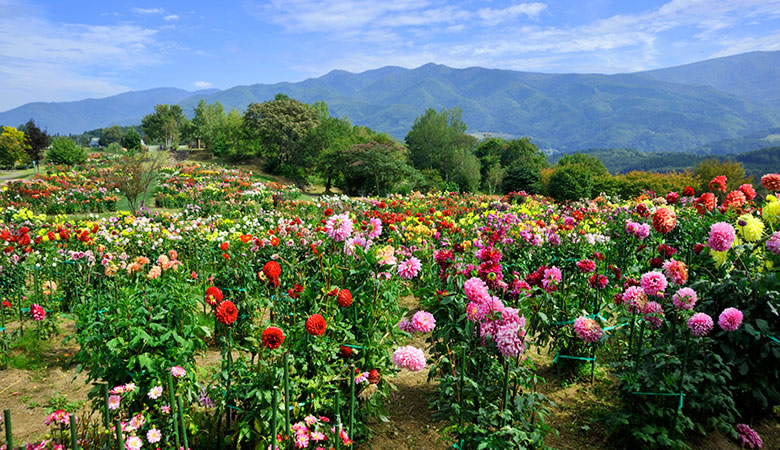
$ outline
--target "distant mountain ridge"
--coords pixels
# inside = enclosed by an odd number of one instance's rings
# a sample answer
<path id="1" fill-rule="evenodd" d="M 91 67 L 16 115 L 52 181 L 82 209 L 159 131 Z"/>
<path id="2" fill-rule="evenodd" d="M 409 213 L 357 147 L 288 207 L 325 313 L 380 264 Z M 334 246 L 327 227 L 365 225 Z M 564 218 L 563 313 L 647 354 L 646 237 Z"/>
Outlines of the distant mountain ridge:
<path id="1" fill-rule="evenodd" d="M 249 103 L 270 100 L 279 92 L 309 103 L 320 100 L 326 101 L 334 115 L 348 117 L 353 124 L 364 125 L 402 139 L 416 118 L 428 108 L 460 107 L 470 132 L 530 137 L 542 147 L 567 152 L 588 148 L 635 148 L 640 150 L 673 152 L 706 147 L 709 143 L 741 138 L 757 131 L 780 127 L 780 110 L 776 99 L 780 99 L 780 56 L 779 52 L 755 52 L 665 69 L 627 74 L 547 74 L 475 67 L 457 69 L 430 63 L 414 69 L 389 66 L 355 74 L 337 69 L 321 77 L 294 83 L 259 84 L 193 93 L 170 88 L 126 93 L 104 99 L 62 103 L 30 104 L 0 114 L 0 123 L 14 125 L 25 122 L 32 117 L 52 132 L 76 133 L 117 123 L 121 125 L 136 123 L 158 103 L 179 103 L 189 114 L 202 98 L 211 103 L 219 101 L 227 108 L 244 109 Z"/>

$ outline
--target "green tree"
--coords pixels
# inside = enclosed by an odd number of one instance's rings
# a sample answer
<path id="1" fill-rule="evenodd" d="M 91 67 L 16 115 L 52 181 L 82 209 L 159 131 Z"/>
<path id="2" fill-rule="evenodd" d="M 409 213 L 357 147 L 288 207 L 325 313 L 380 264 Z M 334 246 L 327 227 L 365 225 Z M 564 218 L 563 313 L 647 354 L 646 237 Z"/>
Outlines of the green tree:
<path id="1" fill-rule="evenodd" d="M 114 142 L 120 142 L 123 136 L 122 128 L 118 125 L 114 125 L 107 128 L 102 129 L 100 138 L 99 143 L 102 146 L 106 146 Z"/>
<path id="2" fill-rule="evenodd" d="M 525 164 L 521 161 L 516 161 L 508 167 L 502 181 L 502 189 L 505 194 L 511 192 L 520 191 L 524 191 L 529 194 L 540 194 L 542 190 L 540 170 L 530 165 Z"/>
<path id="3" fill-rule="evenodd" d="M 569 154 L 560 159 L 556 165 L 562 167 L 568 165 L 580 164 L 592 177 L 608 175 L 609 173 L 605 165 L 601 160 L 594 156 L 580 153 L 572 153 L 574 154 Z"/>
<path id="4" fill-rule="evenodd" d="M 72 139 L 65 137 L 56 137 L 52 139 L 52 143 L 47 152 L 47 161 L 51 164 L 58 164 L 73 165 L 83 163 L 86 159 L 87 156 L 83 148 L 76 144 Z"/>
<path id="5" fill-rule="evenodd" d="M 261 103 L 250 103 L 244 116 L 244 125 L 250 138 L 258 140 L 266 156 L 277 159 L 282 166 L 286 165 L 305 171 L 312 168 L 316 155 L 302 144 L 310 130 L 318 125 L 318 112 L 309 106 L 279 93 L 274 100 Z"/>
<path id="6" fill-rule="evenodd" d="M 155 112 L 145 116 L 142 120 L 142 127 L 145 135 L 154 142 L 160 142 L 163 147 L 168 148 L 172 148 L 178 145 L 181 133 L 186 127 L 188 122 L 180 106 L 176 105 L 159 104 L 155 106 Z"/>
<path id="7" fill-rule="evenodd" d="M 40 161 L 43 155 L 43 150 L 50 145 L 50 137 L 46 131 L 40 129 L 31 118 L 24 126 L 24 131 L 26 138 L 27 148 L 27 152 L 30 160 L 35 161 Z"/>
<path id="8" fill-rule="evenodd" d="M 138 208 L 144 206 L 147 192 L 150 186 L 157 177 L 160 169 L 167 160 L 167 155 L 163 153 L 158 152 L 155 156 L 151 156 L 148 151 L 141 151 L 122 156 L 116 163 L 109 175 L 109 181 L 117 186 L 120 192 L 126 196 L 130 210 L 134 214 L 137 212 Z"/>
<path id="9" fill-rule="evenodd" d="M 238 159 L 249 157 L 255 154 L 255 150 L 250 147 L 244 137 L 243 115 L 237 109 L 231 109 L 222 119 L 219 124 L 214 130 L 213 145 L 213 151 L 214 155 Z"/>
<path id="10" fill-rule="evenodd" d="M 0 165 L 14 167 L 18 164 L 27 161 L 28 157 L 28 145 L 25 133 L 13 127 L 3 126 L 0 135 Z"/>
<path id="11" fill-rule="evenodd" d="M 202 98 L 194 110 L 194 115 L 191 124 L 189 136 L 186 136 L 193 140 L 200 140 L 202 145 L 208 150 L 213 152 L 226 118 L 224 108 L 221 103 L 207 104 Z"/>
<path id="12" fill-rule="evenodd" d="M 141 137 L 134 127 L 130 127 L 124 135 L 121 140 L 121 146 L 131 151 L 137 151 L 141 149 Z"/>
<path id="13" fill-rule="evenodd" d="M 339 186 L 349 195 L 384 195 L 398 190 L 407 182 L 414 179 L 417 173 L 407 162 L 406 148 L 388 138 L 383 142 L 373 141 L 353 145 L 347 150 L 341 153 L 340 157 L 342 176 Z"/>
<path id="14" fill-rule="evenodd" d="M 360 138 L 353 133 L 353 127 L 347 118 L 330 117 L 327 108 L 319 111 L 319 124 L 310 130 L 305 139 L 304 145 L 308 147 L 317 155 L 315 169 L 325 182 L 325 193 L 330 193 L 335 179 L 340 173 L 341 166 L 340 162 L 341 154 L 347 150 L 354 144 L 360 142 Z"/>
<path id="15" fill-rule="evenodd" d="M 462 191 L 472 191 L 478 188 L 481 168 L 479 161 L 473 152 L 477 142 L 476 138 L 466 134 L 467 127 L 462 118 L 462 112 L 459 108 L 443 109 L 439 113 L 430 107 L 422 116 L 417 117 L 405 139 L 409 152 L 409 156 L 413 166 L 419 170 L 438 170 L 445 183 L 456 183 Z"/>
<path id="16" fill-rule="evenodd" d="M 556 201 L 577 200 L 591 197 L 591 192 L 593 184 L 592 176 L 590 172 L 591 168 L 581 163 L 569 164 L 557 168 L 550 178 L 549 189 L 550 194 Z"/>

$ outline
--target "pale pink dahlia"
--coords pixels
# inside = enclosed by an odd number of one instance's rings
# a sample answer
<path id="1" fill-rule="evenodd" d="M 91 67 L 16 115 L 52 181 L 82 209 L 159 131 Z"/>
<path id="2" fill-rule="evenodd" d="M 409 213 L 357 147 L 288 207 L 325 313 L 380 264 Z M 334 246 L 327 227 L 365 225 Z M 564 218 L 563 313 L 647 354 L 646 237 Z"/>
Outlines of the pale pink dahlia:
<path id="1" fill-rule="evenodd" d="M 476 277 L 472 277 L 464 283 L 464 290 L 467 297 L 471 302 L 481 303 L 490 298 L 488 287 L 482 279 Z"/>
<path id="2" fill-rule="evenodd" d="M 589 343 L 597 342 L 603 334 L 603 332 L 600 325 L 593 319 L 581 316 L 574 321 L 574 330 L 578 337 Z"/>
<path id="3" fill-rule="evenodd" d="M 644 318 L 650 325 L 654 329 L 658 329 L 662 324 L 665 316 L 664 315 L 663 307 L 659 303 L 652 301 L 647 303 L 644 312 Z"/>
<path id="4" fill-rule="evenodd" d="M 413 327 L 417 332 L 424 333 L 431 332 L 435 327 L 436 322 L 434 317 L 431 313 L 424 311 L 418 311 L 412 316 L 411 323 Z"/>
<path id="5" fill-rule="evenodd" d="M 735 238 L 735 230 L 729 223 L 723 222 L 719 222 L 712 225 L 709 233 L 708 246 L 715 251 L 728 251 L 730 248 Z"/>
<path id="6" fill-rule="evenodd" d="M 396 366 L 403 369 L 407 369 L 411 371 L 420 371 L 425 367 L 426 359 L 423 351 L 412 346 L 403 346 L 394 351 L 392 358 Z"/>
<path id="7" fill-rule="evenodd" d="M 399 275 L 402 279 L 408 280 L 416 277 L 421 268 L 421 263 L 419 259 L 415 257 L 411 257 L 401 262 L 398 266 L 397 271 Z"/>
<path id="8" fill-rule="evenodd" d="M 735 308 L 731 307 L 726 309 L 720 314 L 719 318 L 718 323 L 721 329 L 728 332 L 732 332 L 738 329 L 741 324 L 743 320 L 743 313 L 739 310 Z"/>
<path id="9" fill-rule="evenodd" d="M 672 300 L 675 307 L 682 310 L 692 310 L 697 301 L 697 293 L 692 289 L 688 287 L 680 289 L 673 295 Z"/>
<path id="10" fill-rule="evenodd" d="M 627 310 L 632 313 L 639 314 L 643 314 L 645 308 L 647 304 L 647 295 L 641 287 L 637 286 L 629 286 L 623 294 L 623 303 L 626 304 Z"/>
<path id="11" fill-rule="evenodd" d="M 351 234 L 353 230 L 353 222 L 347 214 L 332 215 L 327 222 L 325 228 L 326 232 L 330 238 L 337 242 L 346 240 Z"/>
<path id="12" fill-rule="evenodd" d="M 709 334 L 713 327 L 713 322 L 712 318 L 708 315 L 704 313 L 696 313 L 688 320 L 687 324 L 693 335 L 699 337 Z"/>
<path id="13" fill-rule="evenodd" d="M 665 276 L 659 272 L 651 271 L 642 275 L 640 282 L 642 288 L 648 296 L 662 296 L 664 289 L 668 286 L 668 282 Z"/>
<path id="14" fill-rule="evenodd" d="M 383 229 L 381 220 L 375 217 L 370 220 L 368 226 L 368 233 L 367 235 L 369 239 L 374 239 L 381 235 Z"/>
<path id="15" fill-rule="evenodd" d="M 525 334 L 519 323 L 511 323 L 503 326 L 500 326 L 494 336 L 497 347 L 501 354 L 506 357 L 515 357 L 525 350 L 524 338 Z"/>
<path id="16" fill-rule="evenodd" d="M 769 238 L 766 243 L 767 250 L 771 253 L 776 255 L 780 254 L 780 231 L 775 231 Z"/>

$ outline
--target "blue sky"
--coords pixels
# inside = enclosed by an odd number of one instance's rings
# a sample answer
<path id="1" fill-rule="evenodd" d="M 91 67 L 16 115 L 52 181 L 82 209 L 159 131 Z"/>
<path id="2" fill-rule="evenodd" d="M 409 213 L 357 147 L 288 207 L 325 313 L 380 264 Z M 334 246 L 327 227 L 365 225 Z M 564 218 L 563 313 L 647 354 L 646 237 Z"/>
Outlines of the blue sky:
<path id="1" fill-rule="evenodd" d="M 375 2 L 350 0 L 142 1 L 86 1 L 0 0 L 0 112 L 33 101 L 60 101 L 107 96 L 126 91 L 165 86 L 194 90 L 209 87 L 224 89 L 237 85 L 301 80 L 322 75 L 336 68 L 356 72 L 388 65 L 413 68 L 432 61 L 454 67 L 478 66 L 529 71 L 617 73 L 664 67 L 757 50 L 780 50 L 780 0 L 609 0 L 488 1 L 386 0 Z"/>

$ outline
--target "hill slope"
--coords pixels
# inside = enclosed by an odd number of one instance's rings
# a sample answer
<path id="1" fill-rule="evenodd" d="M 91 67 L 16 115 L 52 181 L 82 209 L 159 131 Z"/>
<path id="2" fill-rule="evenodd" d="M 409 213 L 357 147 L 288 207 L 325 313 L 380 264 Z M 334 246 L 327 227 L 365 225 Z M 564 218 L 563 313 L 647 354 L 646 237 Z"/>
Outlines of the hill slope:
<path id="1" fill-rule="evenodd" d="M 780 98 L 780 86 L 776 76 L 780 52 L 757 52 L 656 71 L 611 75 L 585 74 L 547 74 L 480 68 L 455 69 L 430 63 L 412 70 L 389 66 L 356 74 L 343 71 L 334 71 L 324 76 L 296 83 L 238 86 L 222 91 L 205 91 L 194 93 L 172 89 L 133 92 L 105 99 L 63 103 L 31 104 L 0 114 L 0 123 L 16 125 L 32 117 L 53 132 L 79 132 L 116 123 L 122 124 L 139 123 L 142 116 L 152 111 L 154 104 L 178 102 L 189 114 L 201 98 L 211 103 L 219 101 L 227 108 L 244 109 L 249 103 L 270 100 L 279 92 L 309 103 L 325 100 L 335 115 L 346 116 L 355 124 L 368 126 L 402 139 L 418 116 L 427 108 L 460 107 L 470 132 L 493 133 L 510 136 L 529 136 L 543 147 L 568 152 L 586 148 L 636 148 L 645 151 L 675 152 L 703 147 L 711 142 L 738 139 L 757 131 L 780 127 L 780 110 L 755 100 L 754 92 L 761 92 L 762 98 Z M 733 67 L 746 67 L 748 60 L 754 69 L 734 72 Z"/>
<path id="2" fill-rule="evenodd" d="M 42 127 L 46 127 L 51 134 L 79 133 L 87 130 L 105 127 L 115 124 L 124 126 L 138 124 L 143 116 L 153 112 L 155 104 L 166 103 L 177 103 L 194 95 L 207 95 L 217 91 L 213 90 L 193 92 L 175 88 L 156 88 L 148 90 L 133 91 L 99 99 L 88 99 L 70 102 L 41 102 L 29 103 L 0 114 L 0 124 L 14 126 L 25 123 L 32 118 Z"/>

